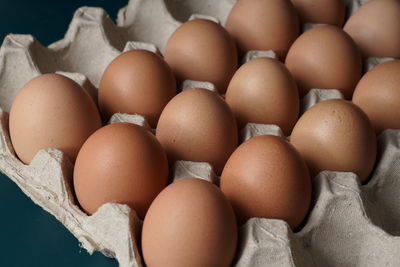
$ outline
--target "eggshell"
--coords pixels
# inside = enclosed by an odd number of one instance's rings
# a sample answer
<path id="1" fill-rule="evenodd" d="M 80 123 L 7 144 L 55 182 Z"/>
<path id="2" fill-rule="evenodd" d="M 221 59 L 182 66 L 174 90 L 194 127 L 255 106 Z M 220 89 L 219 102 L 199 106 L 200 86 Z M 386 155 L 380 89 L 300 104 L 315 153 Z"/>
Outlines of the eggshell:
<path id="1" fill-rule="evenodd" d="M 353 102 L 357 105 L 367 114 L 373 125 L 377 134 L 386 129 L 400 129 L 400 60 L 392 60 L 378 65 L 364 75 L 356 87 L 353 97 Z"/>
<path id="2" fill-rule="evenodd" d="M 251 50 L 272 50 L 277 53 L 280 59 L 283 61 L 290 46 L 297 37 L 299 33 L 299 23 L 296 11 L 290 0 L 270 0 L 266 1 L 254 0 L 238 0 L 230 12 L 225 27 L 235 41 L 238 47 L 239 54 L 242 55 Z"/>
<path id="3" fill-rule="evenodd" d="M 111 203 L 104 205 L 92 216 L 88 216 L 77 209 L 70 195 L 69 182 L 71 167 L 59 151 L 52 149 L 39 152 L 29 167 L 16 159 L 9 139 L 8 122 L 8 112 L 15 95 L 25 82 L 42 71 L 62 69 L 68 71 L 84 73 L 96 87 L 103 70 L 124 46 L 121 36 L 145 42 L 153 42 L 162 49 L 167 39 L 179 23 L 175 20 L 177 14 L 199 13 L 213 15 L 223 21 L 235 1 L 230 0 L 184 1 L 159 0 L 149 1 L 131 0 L 119 13 L 118 26 L 113 24 L 102 8 L 84 7 L 78 9 L 64 38 L 49 47 L 44 47 L 31 35 L 10 34 L 4 40 L 0 54 L 0 80 L 1 94 L 0 101 L 1 143 L 0 169 L 30 198 L 62 223 L 80 241 L 80 247 L 90 253 L 97 251 L 116 258 L 121 267 L 138 267 L 143 265 L 136 247 L 134 237 L 141 223 L 126 205 Z M 252 218 L 240 230 L 240 241 L 234 266 L 250 266 L 254 267 L 277 266 L 397 266 L 400 261 L 399 217 L 400 205 L 398 198 L 400 165 L 396 163 L 400 157 L 400 130 L 386 130 L 380 137 L 380 157 L 368 185 L 361 186 L 353 173 L 323 172 L 314 182 L 316 206 L 312 210 L 304 229 L 294 234 L 282 220 Z M 358 6 L 363 0 L 353 0 L 354 6 Z M 318 95 L 324 95 L 328 90 L 322 90 Z M 79 83 L 79 79 L 70 75 Z M 176 12 L 169 13 L 173 8 Z"/>
<path id="4" fill-rule="evenodd" d="M 349 101 L 336 99 L 319 102 L 302 115 L 294 127 L 290 140 L 304 158 L 313 176 L 324 170 L 352 172 L 356 173 L 362 182 L 366 181 L 373 168 L 376 158 L 377 147 L 376 138 L 373 128 L 366 114 L 357 106 Z"/>
<path id="5" fill-rule="evenodd" d="M 400 2 L 397 0 L 372 0 L 363 5 L 349 18 L 344 27 L 344 29 L 354 40 L 361 49 L 365 57 L 400 57 Z"/>
<path id="6" fill-rule="evenodd" d="M 156 131 L 156 136 L 166 151 L 171 164 L 176 160 L 185 160 L 201 162 L 209 162 L 215 169 L 218 174 L 222 171 L 224 164 L 236 147 L 238 142 L 238 136 L 236 122 L 233 114 L 226 102 L 217 94 L 205 89 L 194 88 L 184 91 L 176 96 L 167 104 L 160 117 Z"/>
<path id="7" fill-rule="evenodd" d="M 297 120 L 299 113 L 299 98 L 296 83 L 290 73 L 282 63 L 275 59 L 267 58 L 257 58 L 248 62 L 240 67 L 233 77 L 228 87 L 226 94 L 226 100 L 235 115 L 240 129 L 250 122 L 264 124 L 275 124 L 281 127 L 286 135 L 289 135 Z"/>
<path id="8" fill-rule="evenodd" d="M 235 253 L 237 241 L 237 229 L 236 222 L 232 208 L 223 193 L 214 185 L 209 182 L 195 178 L 187 178 L 173 183 L 163 190 L 152 203 L 144 220 L 142 232 L 142 248 L 145 264 L 150 267 L 185 267 L 189 266 L 194 267 L 227 267 L 231 265 Z"/>
<path id="9" fill-rule="evenodd" d="M 101 126 L 100 116 L 96 106 L 92 99 L 84 89 L 72 80 L 64 76 L 57 74 L 45 74 L 37 77 L 26 83 L 19 91 L 14 100 L 10 112 L 9 124 L 11 140 L 15 151 L 22 162 L 29 164 L 37 152 L 42 149 L 52 148 L 56 148 L 64 152 L 73 163 L 77 154 L 82 145 L 89 136 Z"/>
<path id="10" fill-rule="evenodd" d="M 143 50 L 131 50 L 120 55 L 113 60 L 108 66 L 104 72 L 99 87 L 99 104 L 104 120 L 108 120 L 113 113 L 119 113 L 140 114 L 144 116 L 153 128 L 156 126 L 161 112 L 170 99 L 175 95 L 177 90 L 175 78 L 168 64 L 159 56 L 149 51 Z"/>
<path id="11" fill-rule="evenodd" d="M 300 21 L 303 23 L 316 23 L 336 25 L 336 26 L 340 27 L 343 25 L 345 17 L 345 5 L 344 0 L 291 0 L 295 7 L 299 15 Z"/>
<path id="12" fill-rule="evenodd" d="M 181 82 L 187 79 L 201 81 L 208 81 L 213 83 L 221 93 L 224 93 L 230 80 L 237 68 L 237 53 L 235 43 L 224 28 L 218 24 L 210 20 L 202 19 L 195 19 L 184 23 L 172 34 L 167 43 L 164 55 L 167 62 L 173 70 L 179 82 Z"/>
<path id="13" fill-rule="evenodd" d="M 221 176 L 221 189 L 230 201 L 232 205 L 240 223 L 244 223 L 249 219 L 253 217 L 260 217 L 286 220 L 293 230 L 301 223 L 307 214 L 310 205 L 311 197 L 311 181 L 307 167 L 304 161 L 294 147 L 284 139 L 280 137 L 269 135 L 260 135 L 252 138 L 238 147 L 229 159 L 225 167 Z"/>
<path id="14" fill-rule="evenodd" d="M 81 206 L 88 214 L 92 214 L 103 204 L 109 202 L 115 202 L 128 205 L 137 212 L 140 218 L 143 218 L 148 208 L 153 200 L 157 195 L 167 184 L 168 170 L 168 163 L 166 155 L 159 143 L 152 133 L 140 126 L 128 123 L 114 123 L 100 129 L 90 136 L 84 144 L 79 152 L 74 169 L 74 187 L 77 198 Z"/>
<path id="15" fill-rule="evenodd" d="M 325 25 L 312 28 L 301 35 L 293 44 L 288 53 L 285 64 L 295 79 L 299 88 L 301 96 L 304 96 L 309 90 L 314 88 L 323 89 L 337 89 L 341 91 L 347 99 L 350 99 L 357 83 L 361 75 L 362 65 L 360 52 L 352 39 L 343 31 L 337 27 L 329 25 Z"/>

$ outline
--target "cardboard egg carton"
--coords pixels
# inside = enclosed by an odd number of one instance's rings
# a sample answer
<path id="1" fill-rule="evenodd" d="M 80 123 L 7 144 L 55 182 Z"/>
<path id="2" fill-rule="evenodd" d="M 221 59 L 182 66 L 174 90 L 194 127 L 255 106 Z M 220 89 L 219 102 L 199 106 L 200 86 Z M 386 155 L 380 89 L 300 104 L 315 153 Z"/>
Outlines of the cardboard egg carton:
<path id="1" fill-rule="evenodd" d="M 98 250 L 107 256 L 116 258 L 121 266 L 143 266 L 137 247 L 141 223 L 134 211 L 126 205 L 112 203 L 104 204 L 93 216 L 88 216 L 79 209 L 74 198 L 72 182 L 72 165 L 60 150 L 50 149 L 39 151 L 30 165 L 25 165 L 15 156 L 8 132 L 8 111 L 17 92 L 28 81 L 41 73 L 58 72 L 71 78 L 77 82 L 97 101 L 97 89 L 102 73 L 111 60 L 124 51 L 132 49 L 145 49 L 162 54 L 169 36 L 184 20 L 197 18 L 207 18 L 224 24 L 235 0 L 206 1 L 184 0 L 130 0 L 127 6 L 120 10 L 116 25 L 112 22 L 103 9 L 84 7 L 77 10 L 64 38 L 45 48 L 30 35 L 10 35 L 6 37 L 0 50 L 0 170 L 13 180 L 34 202 L 53 215 L 69 229 L 89 253 Z M 234 266 L 398 266 L 400 259 L 400 207 L 399 197 L 400 186 L 400 131 L 387 130 L 379 138 L 379 154 L 377 164 L 369 182 L 361 186 L 353 173 L 323 172 L 314 179 L 314 204 L 304 226 L 300 232 L 294 233 L 284 221 L 268 219 L 253 218 L 240 228 L 240 241 Z M 219 178 L 208 163 L 177 161 L 171 171 L 171 179 L 176 180 L 188 177 L 197 177 L 218 184 Z M 248 124 L 241 132 L 242 141 L 261 134 L 284 136 L 277 125 Z M 302 112 L 321 100 L 343 97 L 338 90 L 314 89 L 301 102 Z M 141 115 L 127 114 L 114 114 L 108 123 L 127 122 L 138 124 L 152 130 Z M 184 81 L 182 90 L 194 87 L 202 87 L 216 92 L 214 85 L 206 81 Z M 273 51 L 250 51 L 242 60 L 247 61 L 260 56 L 274 57 Z M 351 14 L 365 1 L 346 1 Z M 367 69 L 388 59 L 368 59 Z"/>

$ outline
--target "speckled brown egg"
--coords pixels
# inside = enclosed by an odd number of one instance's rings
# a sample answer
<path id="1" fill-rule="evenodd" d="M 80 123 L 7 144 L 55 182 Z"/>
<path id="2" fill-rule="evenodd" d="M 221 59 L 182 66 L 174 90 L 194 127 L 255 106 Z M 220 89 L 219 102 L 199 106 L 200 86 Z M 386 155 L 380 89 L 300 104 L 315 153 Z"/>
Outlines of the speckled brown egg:
<path id="1" fill-rule="evenodd" d="M 386 129 L 400 129 L 400 60 L 392 60 L 378 65 L 364 75 L 358 84 L 354 92 L 353 98 L 353 102 L 357 105 L 367 114 L 373 125 L 377 134 Z"/>
<path id="2" fill-rule="evenodd" d="M 90 136 L 84 144 L 78 154 L 74 170 L 74 187 L 77 198 L 83 210 L 90 214 L 95 213 L 100 206 L 105 203 L 112 202 L 129 205 L 132 209 L 136 211 L 140 218 L 144 218 L 145 213 L 153 200 L 157 195 L 167 184 L 168 170 L 168 163 L 166 155 L 161 146 L 153 134 L 144 128 L 135 124 L 125 123 L 116 123 L 103 127 Z"/>
<path id="3" fill-rule="evenodd" d="M 239 222 L 244 223 L 250 218 L 257 217 L 280 219 L 284 220 L 294 229 L 301 223 L 307 214 L 309 209 L 311 198 L 311 181 L 307 167 L 301 156 L 291 144 L 281 137 L 266 135 L 254 137 L 239 146 L 229 159 L 225 167 L 221 176 L 221 189 L 230 201 L 233 207 Z"/>
<path id="4" fill-rule="evenodd" d="M 237 119 L 239 128 L 244 127 L 248 122 L 267 124 L 275 124 L 279 126 L 287 136 L 289 135 L 297 120 L 299 112 L 299 99 L 297 86 L 291 74 L 281 62 L 275 59 L 267 58 L 257 58 L 248 62 L 240 67 L 233 77 L 228 87 L 226 94 L 226 101 L 231 108 Z"/>
<path id="5" fill-rule="evenodd" d="M 326 25 L 316 27 L 309 30 L 302 34 L 293 44 L 288 53 L 285 64 L 295 79 L 299 88 L 301 96 L 304 96 L 309 90 L 314 88 L 323 89 L 337 89 L 341 91 L 347 99 L 350 99 L 357 83 L 360 78 L 362 65 L 360 52 L 351 37 L 338 27 Z"/>
<path id="6" fill-rule="evenodd" d="M 238 0 L 235 4 L 229 14 L 225 27 L 236 42 L 240 56 L 250 50 L 272 50 L 277 53 L 280 59 L 283 61 L 290 46 L 297 37 L 299 33 L 299 23 L 297 13 L 293 5 L 290 0 L 270 0 L 266 1 L 254 0 Z"/>
<path id="7" fill-rule="evenodd" d="M 302 23 L 317 23 L 335 25 L 339 27 L 343 26 L 346 11 L 345 4 L 343 0 L 292 0 L 292 4 L 293 3 L 299 15 L 300 19 Z"/>
<path id="8" fill-rule="evenodd" d="M 108 120 L 112 114 L 117 113 L 139 114 L 144 116 L 152 127 L 156 126 L 161 112 L 170 99 L 175 95 L 177 90 L 175 78 L 172 71 L 166 62 L 158 55 L 149 51 L 143 50 L 132 50 L 121 54 L 117 57 L 109 64 L 104 72 L 100 83 L 98 96 L 99 106 L 104 120 Z"/>
<path id="9" fill-rule="evenodd" d="M 147 267 L 205 267 L 230 267 L 235 253 L 237 241 L 237 228 L 234 213 L 227 199 L 218 187 L 207 181 L 194 178 L 185 178 L 170 185 L 159 194 L 150 207 L 143 224 L 141 244 L 145 263 Z"/>
<path id="10" fill-rule="evenodd" d="M 354 40 L 361 49 L 365 57 L 391 57 L 400 58 L 400 2 L 397 0 L 372 0 L 363 5 L 349 18 L 344 27 L 344 29 Z"/>
<path id="11" fill-rule="evenodd" d="M 100 116 L 96 106 L 93 100 L 79 84 L 64 76 L 57 74 L 43 74 L 31 80 L 22 87 L 14 99 L 10 112 L 9 123 L 10 135 L 13 146 L 16 153 L 22 162 L 29 164 L 37 152 L 42 149 L 56 148 L 64 152 L 73 163 L 77 154 L 82 145 L 89 136 L 101 126 Z"/>
<path id="12" fill-rule="evenodd" d="M 337 99 L 320 102 L 308 110 L 302 115 L 292 131 L 291 142 L 298 150 L 305 160 L 313 177 L 323 170 L 352 172 L 356 173 L 362 182 L 366 181 L 373 168 L 376 158 L 377 147 L 376 138 L 373 128 L 366 114 L 357 106 L 349 101 Z"/>
<path id="13" fill-rule="evenodd" d="M 207 81 L 213 83 L 221 93 L 224 93 L 231 78 L 237 68 L 237 53 L 235 43 L 224 28 L 218 24 L 212 21 L 204 19 L 196 19 L 184 23 L 179 27 L 176 30 L 169 39 L 167 43 L 164 55 L 165 59 L 173 70 L 179 82 L 186 80 Z"/>
<path id="14" fill-rule="evenodd" d="M 171 164 L 178 160 L 186 160 L 200 162 L 209 162 L 219 174 L 221 172 L 226 161 L 237 145 L 238 139 L 236 122 L 233 114 L 226 102 L 217 94 L 208 90 L 195 88 L 184 91 L 176 96 L 167 104 L 160 117 L 156 131 L 156 136 L 166 151 Z"/>

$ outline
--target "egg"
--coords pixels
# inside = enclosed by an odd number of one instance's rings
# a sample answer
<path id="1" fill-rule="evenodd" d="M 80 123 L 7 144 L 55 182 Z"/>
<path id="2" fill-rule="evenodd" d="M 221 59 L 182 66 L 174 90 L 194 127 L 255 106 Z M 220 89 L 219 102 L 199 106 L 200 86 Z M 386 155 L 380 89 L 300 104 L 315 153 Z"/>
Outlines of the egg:
<path id="1" fill-rule="evenodd" d="M 285 220 L 293 230 L 303 221 L 309 210 L 311 199 L 311 181 L 307 167 L 303 159 L 293 146 L 283 138 L 269 135 L 260 135 L 252 138 L 239 146 L 228 160 L 221 176 L 221 180 L 220 185 L 221 189 L 230 201 L 234 209 L 236 215 L 240 223 L 245 223 L 249 218 L 256 217 L 279 219 Z"/>
<path id="2" fill-rule="evenodd" d="M 109 120 L 112 114 L 117 113 L 139 114 L 143 115 L 152 127 L 156 126 L 161 112 L 170 99 L 175 95 L 177 90 L 175 78 L 172 71 L 166 62 L 158 55 L 149 51 L 143 50 L 132 50 L 121 54 L 117 57 L 108 65 L 103 74 L 99 87 L 98 100 L 100 109 L 105 120 Z"/>
<path id="3" fill-rule="evenodd" d="M 323 170 L 350 172 L 356 173 L 362 182 L 366 181 L 374 166 L 376 158 L 377 148 L 376 137 L 372 126 L 366 114 L 357 106 L 349 101 L 338 99 L 333 99 L 320 102 L 305 112 L 299 119 L 294 128 L 290 139 L 292 143 L 304 158 L 313 177 Z"/>
<path id="4" fill-rule="evenodd" d="M 291 0 L 298 12 L 300 19 L 303 23 L 318 23 L 335 25 L 341 27 L 344 22 L 346 10 L 345 9 L 345 4 L 343 0 Z"/>
<path id="5" fill-rule="evenodd" d="M 228 87 L 226 94 L 226 101 L 231 108 L 237 119 L 239 128 L 244 127 L 246 123 L 276 124 L 281 128 L 286 135 L 289 135 L 299 115 L 299 101 L 298 90 L 294 79 L 284 65 L 279 60 L 268 58 L 256 58 L 241 66 L 234 75 Z"/>
<path id="6" fill-rule="evenodd" d="M 367 114 L 373 125 L 377 134 L 386 129 L 400 129 L 400 102 L 400 60 L 392 60 L 378 65 L 364 75 L 355 89 L 352 101 L 362 109 Z"/>
<path id="7" fill-rule="evenodd" d="M 144 220 L 141 239 L 143 255 L 146 266 L 153 267 L 185 267 L 189 266 L 194 267 L 226 267 L 231 266 L 237 245 L 237 229 L 235 217 L 232 208 L 223 193 L 214 185 L 207 181 L 194 178 L 186 178 L 171 184 L 160 193 L 151 205 Z"/>
<path id="8" fill-rule="evenodd" d="M 362 51 L 365 57 L 391 57 L 400 58 L 400 2 L 397 0 L 372 0 L 361 6 L 348 20 L 344 27 L 344 29 L 355 41 Z"/>
<path id="9" fill-rule="evenodd" d="M 296 11 L 290 0 L 270 0 L 266 1 L 254 0 L 238 0 L 231 10 L 227 19 L 225 27 L 237 44 L 240 56 L 250 50 L 273 50 L 279 57 L 283 61 L 290 46 L 297 37 L 299 33 L 299 23 Z"/>
<path id="10" fill-rule="evenodd" d="M 11 107 L 9 119 L 9 128 L 11 141 L 15 151 L 20 160 L 25 164 L 29 164 L 37 152 L 42 149 L 55 148 L 64 152 L 69 159 L 74 162 L 77 154 L 82 145 L 89 136 L 101 126 L 101 121 L 99 113 L 93 100 L 81 86 L 72 80 L 64 76 L 57 74 L 44 74 L 34 78 L 25 84 L 16 95 Z"/>
<path id="11" fill-rule="evenodd" d="M 311 89 L 315 88 L 322 89 L 339 89 L 347 99 L 350 99 L 357 83 L 361 75 L 362 65 L 360 52 L 351 37 L 338 27 L 327 25 L 312 28 L 301 35 L 293 44 L 288 53 L 285 64 L 295 79 L 299 87 L 300 95 L 303 96 Z"/>
<path id="12" fill-rule="evenodd" d="M 173 70 L 179 82 L 186 80 L 207 81 L 213 83 L 220 92 L 224 93 L 230 80 L 237 68 L 237 53 L 235 43 L 224 28 L 218 24 L 212 21 L 204 19 L 196 19 L 184 23 L 172 34 L 167 43 L 164 54 L 165 59 Z"/>
<path id="13" fill-rule="evenodd" d="M 160 117 L 156 130 L 156 136 L 166 151 L 171 164 L 177 160 L 184 160 L 210 163 L 215 169 L 220 174 L 226 161 L 237 145 L 238 141 L 237 127 L 234 115 L 224 100 L 217 94 L 211 91 L 204 89 L 194 88 L 182 92 L 176 96 L 167 104 Z"/>
<path id="14" fill-rule="evenodd" d="M 128 123 L 115 123 L 101 128 L 89 137 L 80 150 L 76 160 L 73 177 L 74 187 L 77 199 L 84 211 L 90 215 L 96 212 L 103 203 L 114 202 L 128 205 L 136 211 L 139 217 L 143 218 L 152 201 L 167 184 L 168 172 L 168 163 L 166 155 L 160 144 L 152 133 L 140 126 Z"/>

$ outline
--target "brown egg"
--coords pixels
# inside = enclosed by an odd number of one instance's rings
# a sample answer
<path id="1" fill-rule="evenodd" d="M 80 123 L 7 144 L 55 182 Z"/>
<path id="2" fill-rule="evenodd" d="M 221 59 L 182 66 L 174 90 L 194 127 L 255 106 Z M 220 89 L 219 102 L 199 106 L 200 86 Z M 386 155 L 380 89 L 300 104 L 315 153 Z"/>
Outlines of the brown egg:
<path id="1" fill-rule="evenodd" d="M 343 31 L 339 28 L 327 25 L 325 26 L 319 26 L 311 29 L 302 34 L 293 44 L 288 53 L 285 64 L 294 77 L 300 90 L 300 95 L 303 96 L 311 89 L 315 88 L 324 89 L 337 89 L 341 91 L 347 99 L 350 99 L 357 83 L 360 78 L 362 65 L 360 53 L 353 40 Z"/>
<path id="2" fill-rule="evenodd" d="M 100 109 L 102 113 L 103 119 L 108 120 L 115 113 L 119 113 L 140 114 L 144 116 L 152 127 L 156 127 L 161 112 L 170 99 L 175 95 L 177 90 L 174 75 L 166 62 L 159 56 L 151 52 L 144 50 L 133 50 L 124 53 L 115 58 L 109 65 L 104 72 L 100 83 L 98 96 Z"/>
<path id="3" fill-rule="evenodd" d="M 298 12 L 300 19 L 303 23 L 319 23 L 335 25 L 340 27 L 343 25 L 345 17 L 345 5 L 343 0 L 291 0 Z"/>
<path id="4" fill-rule="evenodd" d="M 213 83 L 221 93 L 224 93 L 231 78 L 237 68 L 237 54 L 236 47 L 232 39 L 224 28 L 218 24 L 212 21 L 203 19 L 197 19 L 183 23 L 180 27 L 179 26 L 169 39 L 164 54 L 166 60 L 173 70 L 179 82 L 181 82 L 187 79 L 199 81 L 207 81 Z"/>
<path id="5" fill-rule="evenodd" d="M 367 114 L 373 125 L 377 134 L 386 129 L 400 129 L 400 102 L 400 60 L 392 60 L 378 65 L 364 75 L 358 84 L 354 92 L 353 98 L 353 102 L 357 105 Z"/>
<path id="6" fill-rule="evenodd" d="M 313 177 L 323 170 L 353 172 L 357 174 L 362 182 L 365 182 L 373 168 L 376 158 L 377 146 L 375 134 L 371 124 L 367 116 L 359 107 L 348 101 L 337 99 L 320 102 L 311 108 L 302 115 L 292 131 L 291 142 L 298 150 L 305 160 Z"/>
<path id="7" fill-rule="evenodd" d="M 234 116 L 226 102 L 217 94 L 209 90 L 196 88 L 184 91 L 173 98 L 166 106 L 161 115 L 156 131 L 156 136 L 166 151 L 171 164 L 176 160 L 186 160 L 200 162 L 209 162 L 219 174 L 221 172 L 226 161 L 237 146 L 238 139 L 236 122 Z"/>
<path id="8" fill-rule="evenodd" d="M 284 139 L 280 137 L 268 135 L 264 135 L 254 137 L 239 146 L 229 159 L 223 171 L 221 178 L 221 189 L 230 201 L 232 205 L 240 223 L 245 223 L 249 218 L 258 217 L 280 219 L 284 220 L 294 229 L 301 223 L 307 214 L 311 200 L 311 181 L 306 164 L 294 147 Z"/>
<path id="9" fill-rule="evenodd" d="M 372 0 L 361 6 L 348 20 L 344 27 L 344 29 L 355 41 L 361 49 L 365 57 L 391 57 L 400 58 L 400 2 L 397 0 Z"/>
<path id="10" fill-rule="evenodd" d="M 173 183 L 163 190 L 152 203 L 144 220 L 142 232 L 142 248 L 145 264 L 149 267 L 189 267 L 227 267 L 231 265 L 235 253 L 237 241 L 237 229 L 235 217 L 232 208 L 223 193 L 214 185 L 207 181 L 194 178 L 187 178 Z"/>
<path id="11" fill-rule="evenodd" d="M 228 17 L 225 27 L 236 42 L 240 56 L 250 50 L 272 50 L 277 53 L 280 59 L 283 61 L 290 46 L 297 37 L 299 33 L 299 23 L 296 11 L 290 0 L 270 0 L 266 1 L 254 0 L 239 0 L 233 7 Z"/>
<path id="12" fill-rule="evenodd" d="M 73 163 L 80 148 L 87 138 L 102 125 L 99 113 L 93 100 L 79 84 L 64 76 L 57 74 L 43 74 L 31 80 L 22 87 L 13 102 L 10 112 L 9 122 L 10 136 L 15 152 L 22 162 L 29 164 L 37 152 L 42 149 L 52 148 L 56 148 L 64 152 Z"/>
<path id="13" fill-rule="evenodd" d="M 298 117 L 299 111 L 299 99 L 297 86 L 292 76 L 283 64 L 276 59 L 266 58 L 257 58 L 248 62 L 240 67 L 233 77 L 228 87 L 226 95 L 226 101 L 231 108 L 237 119 L 239 128 L 244 127 L 246 123 L 250 122 L 268 124 L 275 124 L 279 126 L 287 136 L 289 135 Z"/>
<path id="14" fill-rule="evenodd" d="M 168 163 L 166 155 L 161 146 L 153 134 L 144 128 L 135 124 L 125 123 L 116 123 L 101 128 L 88 138 L 79 153 L 75 164 L 74 173 L 74 186 L 77 198 L 82 208 L 89 214 L 93 214 L 102 204 L 110 202 L 115 202 L 128 205 L 135 210 L 140 218 L 143 218 L 148 208 L 153 200 L 157 195 L 167 184 L 168 170 Z"/>

